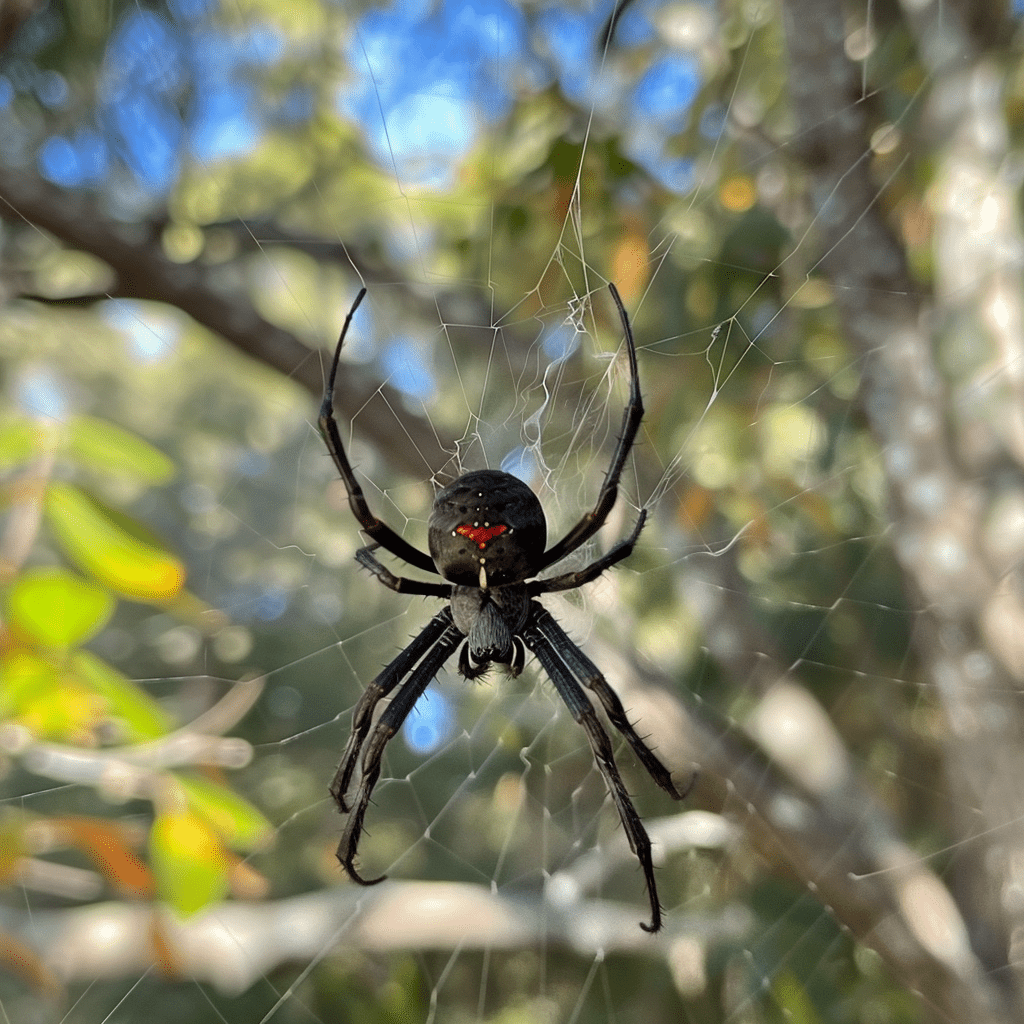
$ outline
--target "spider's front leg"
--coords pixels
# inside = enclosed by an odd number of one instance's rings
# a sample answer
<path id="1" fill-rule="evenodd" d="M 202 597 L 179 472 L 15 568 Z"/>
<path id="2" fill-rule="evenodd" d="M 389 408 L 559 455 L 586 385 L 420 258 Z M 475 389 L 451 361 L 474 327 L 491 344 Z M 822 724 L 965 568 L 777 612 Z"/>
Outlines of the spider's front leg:
<path id="1" fill-rule="evenodd" d="M 452 623 L 450 611 L 446 608 L 435 616 L 398 656 L 381 671 L 365 689 L 353 713 L 352 729 L 340 762 L 329 788 L 330 793 L 342 813 L 350 811 L 347 794 L 359 755 L 371 727 L 373 714 L 379 701 L 386 696 L 411 672 L 418 661 L 438 640 Z"/>
<path id="2" fill-rule="evenodd" d="M 580 547 L 603 526 L 617 498 L 620 477 L 642 421 L 644 410 L 639 383 L 639 374 L 635 342 L 627 313 L 615 285 L 609 282 L 609 287 L 617 308 L 625 336 L 630 372 L 630 389 L 628 402 L 624 410 L 619 436 L 595 506 L 559 541 L 546 551 L 533 568 L 535 574 L 556 563 Z M 607 564 L 612 564 L 626 555 L 627 551 Z"/>
<path id="3" fill-rule="evenodd" d="M 560 629 L 548 613 L 538 603 L 532 602 L 532 622 L 522 633 L 523 640 L 536 656 L 575 720 L 585 731 L 597 766 L 614 801 L 630 847 L 639 862 L 644 875 L 651 911 L 651 922 L 640 925 L 643 930 L 654 933 L 662 928 L 662 910 L 657 890 L 650 838 L 631 800 L 615 761 L 611 742 L 575 673 L 586 667 L 593 668 L 595 677 L 603 683 L 603 677 Z M 614 697 L 610 713 L 614 723 L 624 734 L 660 786 L 677 798 L 683 796 L 675 788 L 668 771 L 647 748 L 629 724 L 618 698 Z M 605 682 L 604 689 L 591 678 L 588 683 L 608 709 L 610 689 Z"/>
<path id="4" fill-rule="evenodd" d="M 681 790 L 677 787 L 670 772 L 634 728 L 617 693 L 613 690 L 599 669 L 571 639 L 546 609 L 536 603 L 534 607 L 534 625 L 545 637 L 575 677 L 598 698 L 611 723 L 627 741 L 652 778 L 664 791 L 677 800 L 682 800 L 688 795 L 697 777 L 696 771 Z"/>
<path id="5" fill-rule="evenodd" d="M 398 731 L 416 702 L 444 663 L 464 639 L 464 634 L 453 624 L 450 611 L 446 608 L 436 615 L 406 649 L 386 667 L 368 687 L 356 708 L 351 735 L 341 762 L 330 787 L 331 794 L 342 811 L 350 813 L 337 848 L 338 860 L 352 879 L 360 885 L 374 885 L 386 876 L 368 880 L 361 877 L 354 865 L 366 811 L 381 770 L 381 762 L 386 745 Z M 377 703 L 397 686 L 408 674 L 394 698 L 381 715 L 371 734 L 372 714 Z M 361 751 L 362 755 L 362 775 L 353 801 L 348 803 L 347 792 Z"/>

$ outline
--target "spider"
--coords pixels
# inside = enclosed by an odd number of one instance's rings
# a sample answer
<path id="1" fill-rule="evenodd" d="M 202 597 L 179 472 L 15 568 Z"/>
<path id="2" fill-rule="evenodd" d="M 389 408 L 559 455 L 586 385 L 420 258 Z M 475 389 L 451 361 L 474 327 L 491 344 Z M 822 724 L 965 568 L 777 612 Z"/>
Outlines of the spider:
<path id="1" fill-rule="evenodd" d="M 360 885 L 375 885 L 386 877 L 363 878 L 354 864 L 367 808 L 380 774 L 383 752 L 439 669 L 459 649 L 458 671 L 469 680 L 481 675 L 495 662 L 517 677 L 525 665 L 525 648 L 533 653 L 590 743 L 596 763 L 614 800 L 631 849 L 642 867 L 652 919 L 640 927 L 653 934 L 663 926 L 649 838 L 620 775 L 609 737 L 584 689 L 589 689 L 656 783 L 677 800 L 690 790 L 676 788 L 669 771 L 632 727 L 621 702 L 599 670 L 536 599 L 539 595 L 581 588 L 630 555 L 644 525 L 647 510 L 642 510 L 630 535 L 582 569 L 541 579 L 537 575 L 578 549 L 602 527 L 616 500 L 620 476 L 643 417 L 635 346 L 629 320 L 616 287 L 610 287 L 625 334 L 631 375 L 630 392 L 616 446 L 595 506 L 563 538 L 546 549 L 546 521 L 539 499 L 526 484 L 507 472 L 488 469 L 467 472 L 439 491 L 434 499 L 428 525 L 429 556 L 413 546 L 372 513 L 346 455 L 334 414 L 333 398 L 341 350 L 351 321 L 367 290 L 361 289 L 344 322 L 329 374 L 317 424 L 346 488 L 351 512 L 372 542 L 354 557 L 385 586 L 399 593 L 444 598 L 448 603 L 366 688 L 354 711 L 350 736 L 329 791 L 341 812 L 348 814 L 336 855 L 350 878 Z M 373 553 L 379 548 L 447 582 L 428 582 L 394 575 Z M 393 698 L 373 726 L 374 708 L 397 688 Z M 361 753 L 361 778 L 352 801 L 348 795 Z"/>

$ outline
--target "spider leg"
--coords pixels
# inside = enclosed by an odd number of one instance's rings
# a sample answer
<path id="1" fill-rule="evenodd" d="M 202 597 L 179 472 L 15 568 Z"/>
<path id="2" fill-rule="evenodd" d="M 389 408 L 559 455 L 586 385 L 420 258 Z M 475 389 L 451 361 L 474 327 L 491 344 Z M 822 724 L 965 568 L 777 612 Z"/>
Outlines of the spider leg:
<path id="1" fill-rule="evenodd" d="M 675 799 L 680 800 L 687 796 L 695 780 L 696 774 L 687 783 L 684 789 L 678 789 L 672 779 L 671 773 L 636 731 L 628 718 L 621 700 L 597 667 L 571 639 L 546 609 L 535 602 L 533 612 L 533 624 L 554 649 L 573 675 L 597 696 L 610 722 L 627 741 L 652 778 L 661 788 Z"/>
<path id="2" fill-rule="evenodd" d="M 399 593 L 448 598 L 451 593 L 451 584 L 445 584 L 414 580 L 398 576 L 389 571 L 372 553 L 381 545 L 375 543 L 359 549 L 355 556 L 356 560 L 367 569 L 385 586 Z"/>
<path id="3" fill-rule="evenodd" d="M 350 736 L 329 789 L 331 795 L 341 812 L 346 813 L 350 810 L 347 794 L 360 751 L 370 730 L 374 711 L 380 700 L 387 696 L 412 669 L 420 659 L 452 625 L 451 611 L 446 607 L 431 619 L 416 637 L 368 684 L 354 710 Z"/>
<path id="4" fill-rule="evenodd" d="M 427 644 L 428 649 L 382 714 L 369 736 L 362 753 L 362 774 L 350 814 L 343 829 L 337 850 L 337 858 L 351 879 L 360 885 L 369 886 L 383 881 L 386 876 L 369 879 L 361 877 L 354 865 L 366 811 L 381 770 L 381 762 L 386 746 L 399 729 L 417 701 L 443 664 L 463 640 L 465 636 L 451 622 L 447 610 L 435 617 L 410 647 L 416 646 L 428 630 L 431 637 Z M 406 649 L 396 660 L 408 665 Z M 448 620 L 444 628 L 438 629 L 434 625 L 443 623 L 446 615 Z M 359 753 L 356 745 L 352 763 Z M 368 716 L 363 736 L 369 724 Z M 356 734 L 354 728 L 351 749 Z M 395 682 L 401 676 L 397 672 Z"/>
<path id="5" fill-rule="evenodd" d="M 521 634 L 525 643 L 536 656 L 575 720 L 585 731 L 597 764 L 618 811 L 630 848 L 639 861 L 644 875 L 651 911 L 650 925 L 641 922 L 641 928 L 651 933 L 659 931 L 662 925 L 662 913 L 657 891 L 649 836 L 631 800 L 616 764 L 610 740 L 585 692 L 562 657 L 540 627 L 531 622 Z"/>
<path id="6" fill-rule="evenodd" d="M 406 541 L 390 527 L 372 513 L 347 457 L 334 414 L 333 398 L 341 350 L 353 317 L 367 291 L 364 287 L 359 293 L 344 322 L 334 355 L 319 414 L 318 423 L 321 434 L 346 487 L 351 511 L 367 535 L 381 546 L 411 565 L 436 575 L 437 571 L 431 558 Z"/>
<path id="7" fill-rule="evenodd" d="M 619 480 L 629 452 L 635 440 L 644 412 L 639 386 L 638 368 L 635 344 L 629 319 L 618 292 L 614 284 L 608 284 L 617 307 L 625 335 L 631 373 L 630 396 L 624 411 L 619 437 L 594 509 L 584 515 L 564 537 L 545 552 L 535 571 L 539 572 L 563 558 L 576 549 L 597 532 L 604 523 L 616 500 Z"/>
<path id="8" fill-rule="evenodd" d="M 528 593 L 533 597 L 540 594 L 574 589 L 593 581 L 609 568 L 626 558 L 631 554 L 646 520 L 647 510 L 642 508 L 631 535 L 618 543 L 605 554 L 581 570 L 541 580 L 533 580 L 527 584 Z"/>

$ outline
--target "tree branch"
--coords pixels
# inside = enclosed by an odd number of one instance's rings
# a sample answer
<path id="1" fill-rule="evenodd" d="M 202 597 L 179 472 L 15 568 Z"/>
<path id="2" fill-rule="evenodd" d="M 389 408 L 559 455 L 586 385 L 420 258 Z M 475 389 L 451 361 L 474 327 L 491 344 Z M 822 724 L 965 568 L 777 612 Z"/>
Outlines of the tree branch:
<path id="1" fill-rule="evenodd" d="M 1008 650 L 992 643 L 988 625 L 1006 603 L 1006 565 L 996 565 L 982 544 L 995 486 L 975 472 L 964 473 L 949 425 L 954 420 L 949 393 L 933 353 L 934 308 L 909 276 L 902 248 L 881 215 L 879 186 L 871 178 L 871 154 L 858 73 L 843 51 L 845 29 L 840 4 L 786 0 L 784 21 L 791 60 L 790 86 L 800 129 L 796 147 L 808 170 L 813 207 L 823 255 L 815 267 L 831 281 L 845 334 L 866 359 L 865 410 L 883 456 L 893 523 L 894 551 L 920 611 L 915 638 L 923 669 L 947 715 L 946 765 L 956 827 L 963 842 L 957 860 L 966 866 L 955 893 L 988 978 L 999 978 L 1005 991 L 986 985 L 989 1006 L 1001 1006 L 1007 1020 L 1024 1013 L 1019 971 L 1006 969 L 1021 956 L 1011 952 L 1024 925 L 1024 903 L 1003 898 L 1007 888 L 1019 886 L 1019 865 L 1024 857 L 1024 724 L 1019 644 Z M 958 49 L 955 63 L 961 75 L 970 64 L 971 54 Z M 958 93 L 966 99 L 972 91 L 962 82 Z M 953 1019 L 970 1019 L 957 1011 Z"/>
<path id="2" fill-rule="evenodd" d="M 167 259 L 152 232 L 143 225 L 118 225 L 105 216 L 98 204 L 82 196 L 69 193 L 0 163 L 0 216 L 12 222 L 19 219 L 33 227 L 44 229 L 70 247 L 92 254 L 112 268 L 117 280 L 107 297 L 155 301 L 173 305 L 241 351 L 302 385 L 317 398 L 323 393 L 324 377 L 320 354 L 303 344 L 290 333 L 259 316 L 247 294 L 232 286 L 219 286 L 215 269 L 196 264 L 179 264 Z M 344 416 L 351 419 L 379 390 L 393 414 L 386 417 L 362 417 L 360 427 L 396 468 L 421 479 L 443 469 L 456 447 L 454 440 L 439 438 L 429 420 L 409 412 L 402 397 L 387 385 L 353 380 L 350 375 L 336 395 L 337 406 Z"/>

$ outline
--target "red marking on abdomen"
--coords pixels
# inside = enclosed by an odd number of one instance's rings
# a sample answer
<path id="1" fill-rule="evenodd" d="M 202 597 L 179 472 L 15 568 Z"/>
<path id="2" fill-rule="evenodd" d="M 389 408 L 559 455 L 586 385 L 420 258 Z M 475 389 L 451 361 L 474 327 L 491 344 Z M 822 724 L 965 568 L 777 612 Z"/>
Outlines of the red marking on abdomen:
<path id="1" fill-rule="evenodd" d="M 477 544 L 480 550 L 484 550 L 488 542 L 508 529 L 506 525 L 501 524 L 488 527 L 476 527 L 464 524 L 457 527 L 455 532 L 470 539 Z"/>

